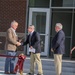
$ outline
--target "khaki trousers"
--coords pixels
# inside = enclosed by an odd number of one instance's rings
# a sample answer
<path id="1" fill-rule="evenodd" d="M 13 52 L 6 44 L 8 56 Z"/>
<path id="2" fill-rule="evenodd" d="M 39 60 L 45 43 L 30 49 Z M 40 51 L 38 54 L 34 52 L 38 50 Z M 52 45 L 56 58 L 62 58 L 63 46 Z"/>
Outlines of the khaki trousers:
<path id="1" fill-rule="evenodd" d="M 56 75 L 61 75 L 62 73 L 62 54 L 54 54 L 54 61 L 55 65 Z"/>
<path id="2" fill-rule="evenodd" d="M 31 53 L 30 58 L 30 73 L 34 73 L 34 69 L 37 63 L 38 68 L 38 72 L 39 74 L 43 74 L 42 67 L 42 63 L 40 57 L 40 53 L 35 53 L 37 54 Z"/>

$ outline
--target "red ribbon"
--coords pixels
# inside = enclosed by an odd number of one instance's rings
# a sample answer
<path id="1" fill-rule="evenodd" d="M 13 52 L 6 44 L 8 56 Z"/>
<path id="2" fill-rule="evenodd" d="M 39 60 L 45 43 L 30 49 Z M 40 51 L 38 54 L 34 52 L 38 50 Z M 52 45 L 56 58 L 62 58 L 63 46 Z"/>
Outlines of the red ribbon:
<path id="1" fill-rule="evenodd" d="M 15 73 L 17 73 L 18 68 L 20 73 L 22 75 L 23 75 L 23 67 L 24 61 L 26 58 L 27 57 L 23 54 L 18 55 L 20 56 L 12 56 L 1 54 L 0 53 L 0 57 L 10 57 L 8 58 L 14 57 L 18 57 L 18 60 L 14 70 Z"/>
<path id="2" fill-rule="evenodd" d="M 23 54 L 21 54 L 18 56 L 18 60 L 14 70 L 15 73 L 17 73 L 18 68 L 19 70 L 20 74 L 23 70 L 23 67 L 24 61 L 26 58 L 27 57 Z"/>
<path id="3" fill-rule="evenodd" d="M 15 57 L 19 57 L 17 56 L 10 56 L 8 55 L 0 54 L 0 57 L 10 57 L 8 58 Z"/>

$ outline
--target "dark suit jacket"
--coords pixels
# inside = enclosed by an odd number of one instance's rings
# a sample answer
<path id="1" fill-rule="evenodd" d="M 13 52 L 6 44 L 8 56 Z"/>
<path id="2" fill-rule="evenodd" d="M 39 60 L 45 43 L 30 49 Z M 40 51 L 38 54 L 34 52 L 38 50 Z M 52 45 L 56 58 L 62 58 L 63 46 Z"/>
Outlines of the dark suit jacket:
<path id="1" fill-rule="evenodd" d="M 25 45 L 29 44 L 29 48 L 31 46 L 36 49 L 35 53 L 40 53 L 41 51 L 40 41 L 40 37 L 39 33 L 34 31 L 31 38 L 31 42 L 30 39 L 30 34 L 28 35 L 26 41 L 22 44 Z"/>
<path id="2" fill-rule="evenodd" d="M 65 52 L 65 35 L 63 31 L 61 29 L 55 36 L 52 41 L 52 47 L 54 51 L 54 54 L 64 54 Z"/>

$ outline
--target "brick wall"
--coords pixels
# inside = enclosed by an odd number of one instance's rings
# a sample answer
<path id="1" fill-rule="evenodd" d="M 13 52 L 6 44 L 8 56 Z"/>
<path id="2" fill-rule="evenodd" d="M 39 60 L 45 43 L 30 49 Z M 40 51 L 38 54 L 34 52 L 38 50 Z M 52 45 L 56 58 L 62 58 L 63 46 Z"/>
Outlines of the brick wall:
<path id="1" fill-rule="evenodd" d="M 27 6 L 26 8 L 27 0 L 0 0 L 0 42 L 1 40 L 2 44 L 0 44 L 0 50 L 4 50 L 5 40 L 5 33 L 10 26 L 11 21 L 16 20 L 19 24 L 19 28 L 18 26 L 17 32 L 21 34 L 22 32 L 22 34 L 25 33 L 25 29 L 26 19 L 26 12 Z M 23 50 L 24 48 L 23 47 L 19 47 L 19 50 Z M 4 32 L 4 33 L 3 34 L 3 32 Z M 2 35 L 1 36 L 1 34 L 2 34 Z"/>

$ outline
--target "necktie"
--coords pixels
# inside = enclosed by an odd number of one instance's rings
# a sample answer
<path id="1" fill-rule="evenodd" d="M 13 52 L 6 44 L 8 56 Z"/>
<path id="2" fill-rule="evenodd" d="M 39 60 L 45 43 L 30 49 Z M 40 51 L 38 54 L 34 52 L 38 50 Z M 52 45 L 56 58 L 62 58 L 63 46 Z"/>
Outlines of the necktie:
<path id="1" fill-rule="evenodd" d="M 31 41 L 32 33 L 30 33 L 29 40 L 30 45 L 31 45 Z"/>

